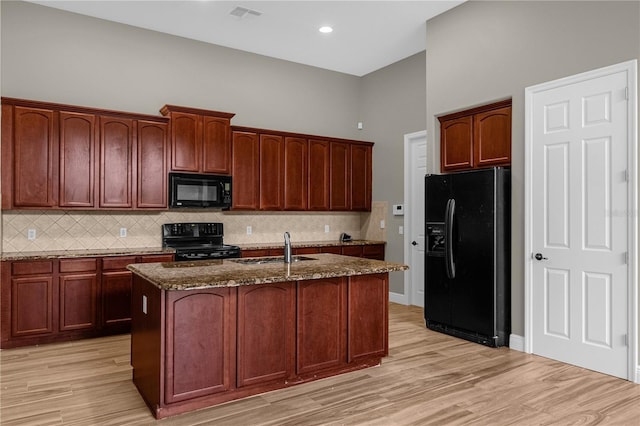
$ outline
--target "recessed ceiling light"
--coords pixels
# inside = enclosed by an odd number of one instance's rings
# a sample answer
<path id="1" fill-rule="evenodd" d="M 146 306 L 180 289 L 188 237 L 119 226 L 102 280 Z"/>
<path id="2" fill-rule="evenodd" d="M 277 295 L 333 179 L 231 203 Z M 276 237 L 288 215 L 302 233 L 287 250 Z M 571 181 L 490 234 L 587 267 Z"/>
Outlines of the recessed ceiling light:
<path id="1" fill-rule="evenodd" d="M 323 26 L 319 28 L 319 31 L 322 33 L 331 33 L 333 30 L 333 28 L 329 26 Z"/>

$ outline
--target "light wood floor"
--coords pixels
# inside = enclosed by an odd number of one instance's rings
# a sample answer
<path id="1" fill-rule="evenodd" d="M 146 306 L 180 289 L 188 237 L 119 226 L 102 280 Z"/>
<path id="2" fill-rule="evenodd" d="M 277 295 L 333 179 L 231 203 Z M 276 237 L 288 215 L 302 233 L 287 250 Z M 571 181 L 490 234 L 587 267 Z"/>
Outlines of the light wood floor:
<path id="1" fill-rule="evenodd" d="M 421 309 L 390 304 L 390 353 L 381 366 L 269 393 L 158 421 L 154 420 L 132 383 L 129 361 L 130 337 L 126 335 L 67 343 L 0 351 L 0 421 L 1 425 L 241 425 L 438 425 L 461 424 L 490 425 L 640 425 L 640 385 L 586 370 L 504 348 L 492 349 L 427 330 L 424 326 Z"/>

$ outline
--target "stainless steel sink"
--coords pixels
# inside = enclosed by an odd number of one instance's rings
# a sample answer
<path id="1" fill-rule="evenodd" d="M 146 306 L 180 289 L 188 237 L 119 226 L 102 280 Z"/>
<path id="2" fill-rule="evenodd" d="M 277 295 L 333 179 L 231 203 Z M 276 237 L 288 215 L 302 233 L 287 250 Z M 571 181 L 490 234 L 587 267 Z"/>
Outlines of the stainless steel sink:
<path id="1" fill-rule="evenodd" d="M 230 259 L 232 262 L 249 265 L 271 264 L 278 263 L 284 263 L 284 257 L 263 257 L 261 258 L 250 258 Z M 301 256 L 292 256 L 292 263 L 303 261 L 318 260 L 311 257 Z"/>

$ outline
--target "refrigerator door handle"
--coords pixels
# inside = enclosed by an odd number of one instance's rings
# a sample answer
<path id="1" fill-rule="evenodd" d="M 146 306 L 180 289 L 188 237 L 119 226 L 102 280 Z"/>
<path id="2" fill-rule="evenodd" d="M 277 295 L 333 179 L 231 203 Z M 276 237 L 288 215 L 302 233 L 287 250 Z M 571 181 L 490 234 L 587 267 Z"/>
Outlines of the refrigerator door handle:
<path id="1" fill-rule="evenodd" d="M 455 263 L 453 253 L 453 225 L 455 214 L 455 199 L 449 199 L 447 202 L 445 216 L 445 258 L 446 274 L 449 279 L 455 279 Z"/>

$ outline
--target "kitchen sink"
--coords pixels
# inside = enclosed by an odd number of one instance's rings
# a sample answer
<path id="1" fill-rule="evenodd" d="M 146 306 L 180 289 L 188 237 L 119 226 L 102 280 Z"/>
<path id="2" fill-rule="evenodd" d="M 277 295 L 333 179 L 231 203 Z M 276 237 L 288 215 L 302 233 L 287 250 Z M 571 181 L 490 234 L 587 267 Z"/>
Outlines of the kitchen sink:
<path id="1" fill-rule="evenodd" d="M 232 262 L 248 265 L 275 264 L 273 263 L 284 263 L 284 257 L 263 257 L 261 258 L 249 258 L 231 259 Z M 318 260 L 311 257 L 301 256 L 292 256 L 292 263 L 303 261 Z"/>

